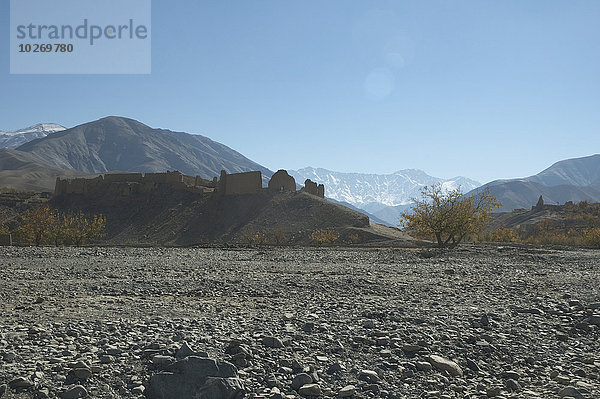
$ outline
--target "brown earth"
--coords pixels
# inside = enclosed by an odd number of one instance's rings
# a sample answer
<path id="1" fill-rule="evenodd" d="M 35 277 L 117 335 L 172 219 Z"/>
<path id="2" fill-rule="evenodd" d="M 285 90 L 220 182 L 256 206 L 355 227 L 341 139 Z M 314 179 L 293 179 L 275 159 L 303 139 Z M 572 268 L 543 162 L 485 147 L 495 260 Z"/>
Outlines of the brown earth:
<path id="1" fill-rule="evenodd" d="M 183 191 L 158 191 L 148 194 L 137 194 L 126 197 L 95 197 L 72 195 L 54 197 L 50 203 L 60 210 L 80 210 L 90 214 L 100 213 L 107 217 L 107 233 L 102 243 L 113 245 L 169 245 L 184 246 L 210 244 L 258 244 L 303 245 L 314 243 L 311 239 L 312 232 L 319 229 L 333 229 L 339 236 L 335 244 L 383 244 L 401 246 L 414 246 L 415 240 L 396 229 L 371 225 L 367 216 L 343 206 L 303 192 L 273 194 L 269 193 L 238 195 L 202 195 Z"/>

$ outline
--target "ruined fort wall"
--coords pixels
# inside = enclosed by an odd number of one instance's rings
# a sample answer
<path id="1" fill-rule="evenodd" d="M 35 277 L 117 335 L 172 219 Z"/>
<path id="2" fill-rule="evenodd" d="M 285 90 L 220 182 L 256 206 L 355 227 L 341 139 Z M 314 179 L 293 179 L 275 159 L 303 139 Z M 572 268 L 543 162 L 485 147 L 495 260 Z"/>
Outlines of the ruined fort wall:
<path id="1" fill-rule="evenodd" d="M 155 173 L 147 173 L 144 175 L 143 182 L 146 183 L 172 184 L 183 183 L 183 176 L 180 172 L 174 171 L 175 172 Z"/>
<path id="2" fill-rule="evenodd" d="M 92 179 L 78 178 L 72 179 L 64 179 L 57 178 L 55 186 L 55 195 L 66 194 L 79 194 L 83 195 L 88 193 L 90 191 L 102 184 L 104 180 L 102 176 L 97 177 Z"/>
<path id="3" fill-rule="evenodd" d="M 317 184 L 309 179 L 306 179 L 304 183 L 304 187 L 302 190 L 310 194 L 314 195 L 318 195 L 318 191 Z"/>
<path id="4" fill-rule="evenodd" d="M 0 234 L 0 246 L 12 246 L 13 243 L 11 234 Z"/>
<path id="5" fill-rule="evenodd" d="M 306 179 L 304 188 L 302 190 L 308 193 L 319 197 L 324 198 L 324 185 L 322 184 L 317 185 L 317 184 L 309 179 Z"/>
<path id="6" fill-rule="evenodd" d="M 182 175 L 182 181 L 186 186 L 193 187 L 196 185 L 196 177 L 184 175 Z"/>
<path id="7" fill-rule="evenodd" d="M 286 171 L 282 169 L 277 171 L 272 177 L 269 181 L 268 186 L 269 190 L 275 192 L 296 192 L 296 184 L 295 179 L 291 176 Z"/>
<path id="8" fill-rule="evenodd" d="M 223 172 L 221 174 L 221 178 L 219 182 L 219 192 L 227 195 L 232 194 L 255 194 L 261 192 L 262 188 L 262 175 L 260 171 L 251 171 L 253 172 L 248 172 L 232 174 L 228 174 Z"/>
<path id="9" fill-rule="evenodd" d="M 262 189 L 262 173 L 257 171 L 229 174 L 223 171 L 219 180 L 215 177 L 211 180 L 204 179 L 199 176 L 192 177 L 184 175 L 177 171 L 161 173 L 147 173 L 143 175 L 139 173 L 130 173 L 108 174 L 91 179 L 82 178 L 66 179 L 56 178 L 55 195 L 67 194 L 128 196 L 134 193 L 148 193 L 158 189 L 167 189 L 186 190 L 197 193 L 209 193 L 216 192 L 224 194 L 256 194 L 265 191 L 285 191 L 296 192 L 295 179 L 283 170 L 279 170 L 269 182 L 269 188 Z M 324 189 L 322 184 L 318 186 L 308 179 L 304 189 L 314 195 L 323 196 Z"/>
<path id="10" fill-rule="evenodd" d="M 216 188 L 217 186 L 216 177 L 212 180 L 203 179 L 202 177 L 196 175 L 193 186 L 197 187 L 201 187 Z"/>
<path id="11" fill-rule="evenodd" d="M 113 173 L 109 174 L 104 174 L 104 183 L 130 182 L 134 182 L 141 183 L 143 178 L 142 173 Z"/>
<path id="12" fill-rule="evenodd" d="M 324 198 L 324 194 L 325 190 L 324 191 L 324 186 L 323 184 L 319 184 L 317 188 L 317 196 Z"/>

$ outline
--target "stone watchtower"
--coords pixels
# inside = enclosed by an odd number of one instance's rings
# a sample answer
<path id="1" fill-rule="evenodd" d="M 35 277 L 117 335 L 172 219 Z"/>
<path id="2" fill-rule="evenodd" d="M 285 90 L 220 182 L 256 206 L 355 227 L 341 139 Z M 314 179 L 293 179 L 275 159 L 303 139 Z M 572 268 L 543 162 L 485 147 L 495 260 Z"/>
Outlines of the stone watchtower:
<path id="1" fill-rule="evenodd" d="M 543 210 L 544 204 L 543 196 L 541 194 L 540 196 L 537 203 L 533 208 L 533 210 L 539 211 Z"/>

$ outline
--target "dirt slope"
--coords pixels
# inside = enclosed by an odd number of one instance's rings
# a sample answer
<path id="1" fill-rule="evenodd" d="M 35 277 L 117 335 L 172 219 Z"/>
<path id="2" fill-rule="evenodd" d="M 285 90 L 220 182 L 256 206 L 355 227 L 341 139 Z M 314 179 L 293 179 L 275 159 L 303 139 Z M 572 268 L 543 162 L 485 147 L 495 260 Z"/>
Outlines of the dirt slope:
<path id="1" fill-rule="evenodd" d="M 306 193 L 289 193 L 223 196 L 194 194 L 185 191 L 167 192 L 158 191 L 151 194 L 117 198 L 111 197 L 93 198 L 73 195 L 56 197 L 51 201 L 57 208 L 67 210 L 81 210 L 87 213 L 103 213 L 107 218 L 107 233 L 103 241 L 108 244 L 143 245 L 193 245 L 214 243 L 219 244 L 237 243 L 242 244 L 277 244 L 294 245 L 311 243 L 310 234 L 317 229 L 334 229 L 339 235 L 338 244 L 361 244 L 395 240 L 395 245 L 411 245 L 411 238 L 395 230 L 380 227 L 376 229 L 370 226 L 368 217 L 356 211 Z"/>
<path id="2" fill-rule="evenodd" d="M 44 162 L 41 158 L 34 154 L 11 149 L 0 149 L 0 187 L 5 187 L 22 190 L 46 191 L 50 192 L 54 191 L 56 177 L 70 177 L 87 176 L 86 173 L 73 170 L 66 170 L 50 166 Z"/>

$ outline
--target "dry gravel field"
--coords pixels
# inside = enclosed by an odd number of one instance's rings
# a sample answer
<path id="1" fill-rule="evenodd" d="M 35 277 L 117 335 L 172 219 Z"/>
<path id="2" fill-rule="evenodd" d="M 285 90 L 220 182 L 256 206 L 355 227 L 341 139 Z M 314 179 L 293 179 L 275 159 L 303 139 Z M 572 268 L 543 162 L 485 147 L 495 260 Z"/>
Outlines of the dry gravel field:
<path id="1" fill-rule="evenodd" d="M 600 251 L 486 246 L 464 247 L 450 253 L 413 249 L 269 248 L 34 248 L 0 247 L 0 397 L 5 398 L 301 398 L 310 397 L 410 398 L 600 398 Z"/>

